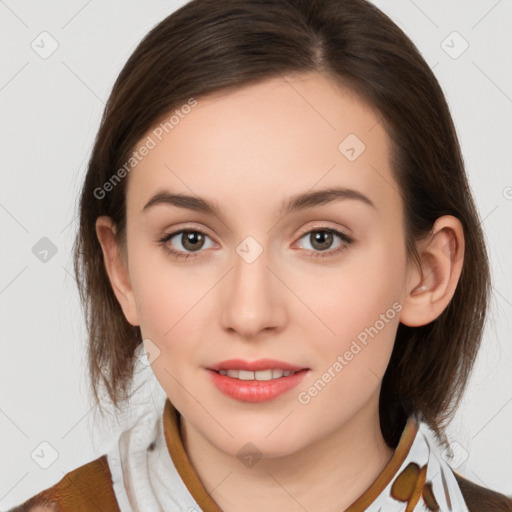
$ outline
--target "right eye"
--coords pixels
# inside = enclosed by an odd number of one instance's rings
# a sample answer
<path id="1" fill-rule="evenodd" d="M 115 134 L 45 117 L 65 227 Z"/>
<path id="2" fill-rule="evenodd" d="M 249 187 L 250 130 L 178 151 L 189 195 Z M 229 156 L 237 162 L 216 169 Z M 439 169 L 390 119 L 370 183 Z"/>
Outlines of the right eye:
<path id="1" fill-rule="evenodd" d="M 166 234 L 158 240 L 159 245 L 161 245 L 167 253 L 178 259 L 185 259 L 198 257 L 193 252 L 201 252 L 201 249 L 204 247 L 206 238 L 211 239 L 204 231 L 195 228 L 193 229 L 183 229 Z"/>

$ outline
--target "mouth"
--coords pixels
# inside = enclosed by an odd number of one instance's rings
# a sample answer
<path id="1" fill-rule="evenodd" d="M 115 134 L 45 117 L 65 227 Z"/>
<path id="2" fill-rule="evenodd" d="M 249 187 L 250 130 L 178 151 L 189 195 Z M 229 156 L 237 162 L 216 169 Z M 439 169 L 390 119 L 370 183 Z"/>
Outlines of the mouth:
<path id="1" fill-rule="evenodd" d="M 270 369 L 254 371 L 235 369 L 228 369 L 230 370 L 221 369 L 216 372 L 222 375 L 239 380 L 250 381 L 254 380 L 261 381 L 267 381 L 289 376 L 298 372 L 296 371 L 277 369 Z"/>
<path id="2" fill-rule="evenodd" d="M 274 399 L 290 390 L 299 384 L 311 368 L 306 368 L 276 360 L 264 359 L 252 362 L 240 360 L 231 360 L 222 362 L 207 368 L 208 374 L 219 391 L 233 399 L 246 402 L 262 402 Z"/>
<path id="3" fill-rule="evenodd" d="M 248 361 L 241 359 L 231 359 L 209 366 L 207 369 L 219 372 L 220 371 L 236 370 L 237 371 L 259 372 L 273 370 L 287 372 L 294 372 L 309 368 L 274 359 L 264 358 L 266 359 L 260 359 L 253 361 Z"/>

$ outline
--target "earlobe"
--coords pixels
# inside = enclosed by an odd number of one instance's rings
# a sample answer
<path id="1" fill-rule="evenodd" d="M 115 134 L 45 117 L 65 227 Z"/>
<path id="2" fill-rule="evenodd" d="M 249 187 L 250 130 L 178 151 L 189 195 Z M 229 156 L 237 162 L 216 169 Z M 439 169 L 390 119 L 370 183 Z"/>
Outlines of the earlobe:
<path id="1" fill-rule="evenodd" d="M 413 327 L 425 325 L 436 319 L 446 308 L 454 295 L 462 269 L 464 252 L 464 236 L 462 224 L 458 219 L 450 215 L 445 215 L 436 220 L 431 235 L 417 246 L 421 262 L 420 270 L 411 263 L 408 273 L 407 286 L 400 319 L 403 324 Z"/>
<path id="2" fill-rule="evenodd" d="M 129 274 L 127 262 L 123 256 L 122 251 L 115 236 L 116 232 L 116 228 L 111 218 L 107 216 L 99 216 L 96 221 L 96 233 L 102 249 L 105 268 L 113 290 L 127 320 L 130 324 L 135 326 L 140 325 L 139 323 L 133 291 Z"/>

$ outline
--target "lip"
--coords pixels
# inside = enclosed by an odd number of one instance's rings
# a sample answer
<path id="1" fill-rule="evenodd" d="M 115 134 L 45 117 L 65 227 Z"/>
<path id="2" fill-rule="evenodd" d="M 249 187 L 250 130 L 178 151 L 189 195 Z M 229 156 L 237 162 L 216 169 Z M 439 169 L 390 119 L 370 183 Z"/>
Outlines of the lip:
<path id="1" fill-rule="evenodd" d="M 280 361 L 269 359 L 265 359 L 249 362 L 237 359 L 222 362 L 206 369 L 207 373 L 218 390 L 229 397 L 242 402 L 258 403 L 272 400 L 296 387 L 305 377 L 310 370 L 309 368 L 303 368 Z M 294 371 L 297 373 L 287 376 L 265 381 L 253 380 L 242 380 L 226 376 L 219 373 L 218 370 L 228 370 L 235 369 L 254 371 L 269 369 L 278 369 Z"/>
<path id="2" fill-rule="evenodd" d="M 308 368 L 299 366 L 273 359 L 259 359 L 251 362 L 240 359 L 230 359 L 210 366 L 206 369 L 215 371 L 224 370 L 235 369 L 253 371 L 257 371 L 269 369 L 278 369 L 294 371 L 307 370 Z"/>

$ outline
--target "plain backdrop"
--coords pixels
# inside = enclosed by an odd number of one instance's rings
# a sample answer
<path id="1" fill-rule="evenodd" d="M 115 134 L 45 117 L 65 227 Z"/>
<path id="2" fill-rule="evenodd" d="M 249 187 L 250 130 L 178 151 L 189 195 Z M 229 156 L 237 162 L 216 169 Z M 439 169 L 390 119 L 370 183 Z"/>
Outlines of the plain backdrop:
<path id="1" fill-rule="evenodd" d="M 1 182 L 0 193 L 1 253 L 0 278 L 1 336 L 0 379 L 0 510 L 5 510 L 59 481 L 67 472 L 105 453 L 116 432 L 100 428 L 89 407 L 85 352 L 85 330 L 72 269 L 71 249 L 76 229 L 75 203 L 103 108 L 114 81 L 130 54 L 149 29 L 185 2 L 161 1 L 30 1 L 8 0 L 0 2 L 0 142 Z M 512 495 L 512 354 L 511 329 L 512 299 L 511 230 L 512 210 L 512 2 L 505 0 L 381 0 L 374 2 L 396 22 L 415 43 L 441 83 L 456 124 L 470 181 L 488 241 L 494 282 L 491 308 L 480 355 L 464 400 L 448 430 L 454 453 L 452 467 L 475 482 Z"/>

